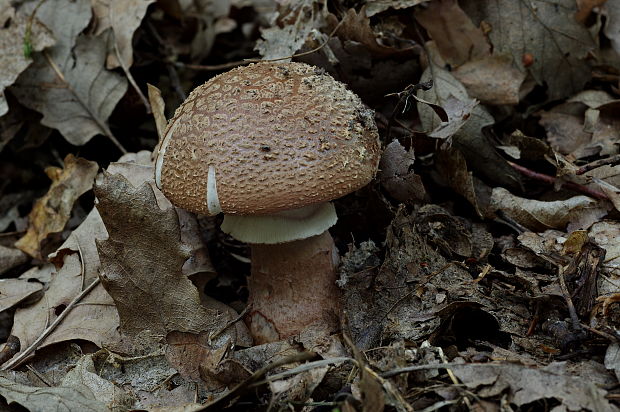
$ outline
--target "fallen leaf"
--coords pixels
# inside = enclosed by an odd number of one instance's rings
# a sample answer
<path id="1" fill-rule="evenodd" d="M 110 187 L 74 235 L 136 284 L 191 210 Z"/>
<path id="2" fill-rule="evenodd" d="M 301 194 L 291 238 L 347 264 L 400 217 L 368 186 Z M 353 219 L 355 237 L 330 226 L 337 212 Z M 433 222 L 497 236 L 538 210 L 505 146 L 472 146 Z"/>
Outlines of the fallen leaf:
<path id="1" fill-rule="evenodd" d="M 22 279 L 0 279 L 0 312 L 11 308 L 23 301 L 24 301 L 43 289 L 42 283 L 32 282 Z"/>
<path id="2" fill-rule="evenodd" d="M 469 119 L 474 109 L 478 105 L 478 101 L 474 99 L 461 100 L 451 95 L 443 101 L 442 106 L 448 117 L 448 122 L 443 122 L 433 130 L 426 134 L 430 137 L 439 139 L 448 140 L 458 132 L 465 124 Z"/>
<path id="3" fill-rule="evenodd" d="M 607 17 L 606 23 L 604 28 L 604 32 L 607 37 L 611 40 L 612 46 L 616 53 L 620 53 L 620 0 L 608 0 L 603 6 L 604 13 Z"/>
<path id="4" fill-rule="evenodd" d="M 481 29 L 473 24 L 470 18 L 460 7 L 456 0 L 437 0 L 429 2 L 425 7 L 415 8 L 415 18 L 427 31 L 435 43 L 440 54 L 451 66 L 455 68 L 471 60 L 479 59 L 490 55 L 490 47 Z"/>
<path id="5" fill-rule="evenodd" d="M 133 50 L 132 41 L 134 33 L 144 18 L 147 8 L 156 0 L 93 0 L 92 5 L 93 13 L 96 19 L 96 26 L 95 35 L 99 36 L 107 30 L 111 29 L 112 36 L 108 52 L 106 67 L 112 69 L 122 66 L 129 69 L 133 63 Z"/>
<path id="6" fill-rule="evenodd" d="M 442 175 L 444 183 L 457 193 L 464 197 L 474 208 L 477 214 L 481 217 L 483 216 L 478 200 L 472 175 L 468 169 L 463 155 L 456 148 L 448 148 L 444 150 L 440 150 L 437 154 L 437 170 Z"/>
<path id="7" fill-rule="evenodd" d="M 136 189 L 123 176 L 104 173 L 103 179 L 96 184 L 95 191 L 99 202 L 97 207 L 109 234 L 109 239 L 97 242 L 102 264 L 100 276 L 103 284 L 114 300 L 121 320 L 121 330 L 131 337 L 148 330 L 154 338 L 162 338 L 170 331 L 195 332 L 212 331 L 228 321 L 228 317 L 202 306 L 197 289 L 180 270 L 189 256 L 189 249 L 180 242 L 181 236 L 177 215 L 174 209 L 161 210 L 157 204 L 153 190 L 147 183 Z"/>
<path id="8" fill-rule="evenodd" d="M 390 195 L 400 202 L 407 203 L 424 200 L 426 193 L 420 176 L 414 173 L 412 169 L 415 159 L 413 149 L 407 151 L 396 139 L 385 148 L 382 154 L 379 167 L 379 178 L 382 185 Z"/>
<path id="9" fill-rule="evenodd" d="M 13 268 L 28 262 L 29 258 L 25 253 L 18 249 L 13 248 L 0 245 L 0 275 L 8 271 Z"/>
<path id="10" fill-rule="evenodd" d="M 65 255 L 63 266 L 52 277 L 44 297 L 35 304 L 25 308 L 18 309 L 15 314 L 14 323 L 11 334 L 17 336 L 20 340 L 22 351 L 29 347 L 54 320 L 66 309 L 69 304 L 83 289 L 83 274 L 79 254 Z M 117 312 L 110 297 L 101 285 L 97 285 L 94 289 L 81 300 L 79 305 L 73 306 L 63 320 L 36 348 L 40 349 L 55 343 L 77 339 L 89 341 L 100 347 L 104 345 L 117 342 L 120 338 L 117 330 L 119 322 Z"/>
<path id="11" fill-rule="evenodd" d="M 467 61 L 452 72 L 455 77 L 465 86 L 469 95 L 479 100 L 484 104 L 497 105 L 515 105 L 519 103 L 521 87 L 526 77 L 525 73 L 519 70 L 513 62 L 512 57 L 501 55 L 484 56 L 479 59 Z"/>
<path id="12" fill-rule="evenodd" d="M 99 411 L 104 412 L 110 411 L 105 404 L 95 399 L 92 392 L 87 387 L 82 387 L 78 389 L 67 387 L 38 387 L 25 385 L 14 382 L 4 377 L 0 377 L 0 394 L 6 401 L 8 405 L 16 404 L 30 411 L 48 411 L 63 412 L 84 411 L 95 412 Z"/>
<path id="13" fill-rule="evenodd" d="M 29 19 L 20 13 L 9 20 L 8 25 L 3 25 L 0 32 L 0 116 L 6 114 L 9 108 L 4 93 L 5 89 L 13 84 L 17 78 L 33 61 L 31 57 L 25 55 L 24 47 L 29 47 L 32 52 L 38 52 L 54 44 L 54 39 L 50 31 L 37 19 L 33 19 L 30 28 L 30 44 L 25 46 L 25 34 Z"/>
<path id="14" fill-rule="evenodd" d="M 366 16 L 371 17 L 377 14 L 385 11 L 389 9 L 394 9 L 398 10 L 408 8 L 424 3 L 428 2 L 430 0 L 367 0 L 365 4 L 366 4 Z"/>
<path id="15" fill-rule="evenodd" d="M 287 21 L 287 24 L 276 24 L 271 27 L 265 28 L 261 30 L 262 39 L 259 39 L 256 43 L 255 50 L 259 52 L 263 59 L 271 59 L 284 58 L 292 55 L 298 51 L 306 41 L 310 32 L 315 29 L 319 28 L 324 22 L 327 11 L 326 7 L 314 7 L 314 0 L 304 0 L 298 2 L 279 16 L 281 20 Z"/>
<path id="16" fill-rule="evenodd" d="M 500 210 L 505 213 L 519 223 L 533 231 L 542 231 L 549 228 L 564 229 L 571 223 L 571 230 L 587 228 L 607 214 L 608 210 L 607 206 L 600 204 L 595 200 L 585 196 L 577 196 L 565 200 L 551 201 L 543 201 L 523 198 L 514 195 L 504 188 L 494 188 L 491 201 L 496 210 Z"/>
<path id="17" fill-rule="evenodd" d="M 70 143 L 82 146 L 97 134 L 102 134 L 114 139 L 107 125 L 107 120 L 116 105 L 127 89 L 127 81 L 118 74 L 105 70 L 106 45 L 104 40 L 94 36 L 78 35 L 85 29 L 91 18 L 90 0 L 58 0 L 53 2 L 43 2 L 37 10 L 37 18 L 52 30 L 58 42 L 44 53 L 34 54 L 34 62 L 20 77 L 11 90 L 22 104 L 43 114 L 42 124 L 59 130 Z M 36 2 L 30 2 L 25 12 L 30 13 Z"/>
<path id="18" fill-rule="evenodd" d="M 453 143 L 463 154 L 468 162 L 468 167 L 482 174 L 492 180 L 510 187 L 517 185 L 521 178 L 517 172 L 501 157 L 489 143 L 482 132 L 482 128 L 493 123 L 494 119 L 482 106 L 476 105 L 467 119 L 457 117 L 454 121 L 461 124 L 452 138 Z M 420 90 L 417 96 L 427 101 L 440 105 L 445 108 L 445 104 L 452 98 L 464 103 L 472 101 L 463 85 L 449 72 L 433 64 L 431 59 L 432 68 L 427 69 L 423 74 L 420 82 L 433 81 L 433 86 L 429 91 Z M 423 129 L 429 131 L 434 130 L 442 125 L 441 121 L 434 111 L 426 105 L 419 103 L 417 105 Z"/>
<path id="19" fill-rule="evenodd" d="M 507 401 L 515 404 L 519 407 L 538 401 L 551 398 L 557 399 L 570 410 L 617 411 L 616 407 L 612 406 L 605 397 L 607 392 L 603 389 L 599 388 L 589 379 L 568 374 L 565 363 L 555 362 L 541 368 L 533 368 L 515 364 L 481 364 L 456 366 L 451 370 L 468 388 L 475 389 L 479 397 L 491 397 L 507 392 L 508 396 Z"/>
<path id="20" fill-rule="evenodd" d="M 73 368 L 66 374 L 59 387 L 74 388 L 79 391 L 84 392 L 91 391 L 96 400 L 106 405 L 110 410 L 115 411 L 127 410 L 133 406 L 134 399 L 113 383 L 101 377 L 96 373 L 92 355 L 84 355 Z"/>
<path id="21" fill-rule="evenodd" d="M 16 247 L 33 257 L 43 260 L 44 241 L 51 235 L 62 231 L 69 219 L 75 201 L 83 194 L 91 189 L 98 169 L 98 164 L 69 154 L 64 160 L 64 169 L 49 167 L 46 172 L 51 179 L 52 183 L 46 195 L 36 201 L 29 216 L 29 225 L 27 233 L 15 243 Z"/>
<path id="22" fill-rule="evenodd" d="M 532 75 L 538 84 L 547 86 L 547 95 L 549 100 L 557 100 L 581 90 L 583 86 L 590 78 L 590 68 L 587 58 L 589 53 L 596 49 L 595 41 L 585 26 L 578 23 L 574 18 L 577 8 L 574 0 L 536 1 L 532 3 L 508 0 L 462 2 L 461 6 L 477 25 L 484 21 L 490 28 L 488 35 L 493 47 L 493 54 L 510 55 L 519 69 Z M 525 54 L 533 55 L 533 62 L 526 67 L 522 61 Z"/>

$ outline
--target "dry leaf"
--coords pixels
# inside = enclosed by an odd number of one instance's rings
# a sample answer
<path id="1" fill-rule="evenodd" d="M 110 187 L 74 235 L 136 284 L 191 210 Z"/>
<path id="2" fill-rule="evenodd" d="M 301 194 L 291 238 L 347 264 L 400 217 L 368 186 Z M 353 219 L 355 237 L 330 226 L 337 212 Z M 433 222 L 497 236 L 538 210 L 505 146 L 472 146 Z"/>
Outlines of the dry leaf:
<path id="1" fill-rule="evenodd" d="M 521 86 L 525 79 L 526 75 L 515 66 L 511 57 L 499 55 L 487 56 L 480 59 L 468 61 L 452 72 L 457 79 L 464 85 L 467 90 L 469 95 L 480 100 L 483 104 L 498 105 L 514 105 L 519 102 Z"/>
<path id="2" fill-rule="evenodd" d="M 113 411 L 123 411 L 131 408 L 134 402 L 133 398 L 120 388 L 109 381 L 101 377 L 96 373 L 92 355 L 84 355 L 73 368 L 65 376 L 62 380 L 60 386 L 86 392 L 86 388 L 91 391 L 97 401 L 101 402 Z"/>
<path id="3" fill-rule="evenodd" d="M 541 368 L 533 368 L 516 364 L 466 365 L 454 367 L 453 372 L 468 388 L 475 388 L 478 395 L 484 397 L 490 397 L 508 392 L 508 402 L 516 404 L 518 407 L 538 401 L 553 398 L 558 399 L 568 410 L 617 411 L 616 407 L 611 405 L 605 397 L 606 391 L 600 388 L 591 379 L 585 379 L 581 376 L 571 376 L 566 369 L 566 363 L 555 362 Z"/>
<path id="4" fill-rule="evenodd" d="M 437 0 L 429 2 L 425 7 L 415 8 L 415 18 L 427 31 L 435 42 L 442 57 L 453 67 L 457 67 L 471 60 L 476 60 L 488 56 L 490 52 L 490 47 L 481 29 L 474 25 L 471 20 L 460 7 L 456 0 Z"/>
<path id="5" fill-rule="evenodd" d="M 95 191 L 99 201 L 97 207 L 108 231 L 110 238 L 98 243 L 102 267 L 100 275 L 103 284 L 113 298 L 119 313 L 122 331 L 131 337 L 148 330 L 154 337 L 161 338 L 171 331 L 198 332 L 211 331 L 226 323 L 228 317 L 202 306 L 197 289 L 180 270 L 189 256 L 189 249 L 182 244 L 178 218 L 174 209 L 161 210 L 157 204 L 153 189 L 146 183 L 136 189 L 122 176 L 104 173 L 103 179 L 97 183 Z"/>
<path id="6" fill-rule="evenodd" d="M 366 16 L 371 17 L 376 14 L 380 13 L 389 9 L 396 9 L 396 10 L 408 8 L 424 3 L 428 2 L 430 0 L 368 0 L 365 2 L 366 6 Z"/>
<path id="7" fill-rule="evenodd" d="M 577 229 L 585 229 L 607 214 L 608 208 L 595 200 L 585 196 L 578 196 L 563 200 L 549 202 L 522 198 L 514 195 L 504 188 L 494 188 L 491 201 L 496 210 L 500 210 L 524 226 L 534 231 L 542 231 L 549 228 L 564 229 L 572 223 L 571 231 Z"/>
<path id="8" fill-rule="evenodd" d="M 109 412 L 108 407 L 103 403 L 95 399 L 93 393 L 86 387 L 77 388 L 61 387 L 41 387 L 29 386 L 14 382 L 4 377 L 0 377 L 0 395 L 6 400 L 7 404 L 15 404 L 20 405 L 25 409 L 31 411 L 43 411 L 66 412 L 82 411 L 97 412 Z"/>
<path id="9" fill-rule="evenodd" d="M 547 95 L 550 100 L 560 99 L 581 90 L 590 77 L 590 68 L 587 59 L 589 53 L 596 49 L 595 41 L 587 29 L 574 19 L 577 8 L 574 0 L 559 0 L 527 2 L 507 0 L 492 1 L 488 0 L 462 2 L 461 6 L 477 25 L 484 21 L 490 28 L 488 35 L 495 54 L 511 56 L 521 71 L 530 72 L 539 85 L 547 84 Z M 533 56 L 533 62 L 525 68 L 523 60 L 525 54 Z"/>
<path id="10" fill-rule="evenodd" d="M 306 41 L 310 32 L 314 29 L 317 29 L 323 25 L 327 11 L 327 7 L 315 7 L 315 0 L 303 0 L 295 4 L 285 15 L 281 15 L 280 18 L 288 22 L 279 26 L 277 25 L 261 30 L 262 39 L 256 42 L 255 50 L 259 52 L 264 59 L 271 59 L 284 58 L 292 55 L 298 51 Z"/>
<path id="11" fill-rule="evenodd" d="M 468 171 L 466 162 L 460 151 L 453 148 L 444 149 L 439 151 L 437 157 L 437 167 L 438 171 L 442 176 L 445 183 L 457 193 L 465 198 L 472 205 L 479 216 L 484 217 L 479 207 L 472 174 Z"/>
<path id="12" fill-rule="evenodd" d="M 44 247 L 44 241 L 52 234 L 61 232 L 69 219 L 74 202 L 83 194 L 91 189 L 98 169 L 97 163 L 74 157 L 70 153 L 64 160 L 64 169 L 49 168 L 45 171 L 53 181 L 46 195 L 36 201 L 29 216 L 29 225 L 27 233 L 15 243 L 16 247 L 36 258 L 43 259 L 42 251 Z"/>
<path id="13" fill-rule="evenodd" d="M 17 78 L 32 62 L 32 58 L 25 55 L 24 47 L 30 47 L 32 52 L 38 52 L 54 44 L 54 39 L 51 32 L 35 18 L 31 25 L 30 46 L 24 44 L 24 37 L 29 18 L 20 14 L 11 18 L 8 25 L 4 25 L 0 29 L 0 116 L 3 116 L 8 110 L 8 105 L 3 91 L 9 86 L 13 84 Z"/>
<path id="14" fill-rule="evenodd" d="M 64 264 L 52 278 L 44 297 L 35 304 L 26 308 L 17 310 L 11 334 L 19 338 L 22 350 L 29 347 L 83 289 L 83 280 L 82 267 L 78 253 L 64 256 Z M 42 348 L 54 343 L 78 339 L 92 342 L 98 346 L 117 342 L 120 337 L 117 331 L 119 321 L 117 312 L 110 297 L 100 284 L 96 286 L 90 293 L 83 298 L 79 305 L 73 307 L 62 322 L 41 343 L 37 348 Z"/>
<path id="15" fill-rule="evenodd" d="M 99 36 L 108 29 L 112 29 L 112 38 L 110 41 L 110 49 L 108 52 L 106 68 L 113 69 L 123 65 L 127 69 L 133 65 L 133 53 L 132 40 L 134 32 L 139 26 L 146 13 L 147 7 L 156 0 L 93 0 L 93 12 L 96 19 L 96 29 L 94 35 Z M 119 63 L 119 57 L 123 63 Z"/>
<path id="16" fill-rule="evenodd" d="M 52 30 L 57 40 L 56 45 L 48 49 L 45 54 L 39 53 L 35 54 L 33 63 L 20 77 L 11 90 L 22 104 L 43 114 L 42 124 L 59 130 L 70 143 L 77 145 L 85 144 L 96 134 L 112 135 L 107 125 L 107 120 L 116 105 L 127 89 L 127 81 L 119 75 L 105 70 L 104 64 L 106 53 L 105 40 L 93 36 L 77 35 L 85 29 L 91 18 L 90 0 L 57 0 L 53 2 L 43 2 L 37 12 L 37 18 Z M 30 2 L 25 12 L 32 12 L 31 8 L 36 2 Z"/>
<path id="17" fill-rule="evenodd" d="M 11 308 L 21 302 L 29 298 L 36 293 L 42 290 L 43 287 L 41 283 L 28 281 L 23 279 L 0 279 L 0 312 Z"/>
<path id="18" fill-rule="evenodd" d="M 420 176 L 414 173 L 412 169 L 415 159 L 413 149 L 407 151 L 396 139 L 386 147 L 382 155 L 379 167 L 379 178 L 383 186 L 390 195 L 400 202 L 408 203 L 425 199 L 426 193 Z"/>
<path id="19" fill-rule="evenodd" d="M 0 245 L 0 275 L 15 267 L 26 263 L 30 258 L 20 250 L 13 248 Z"/>
<path id="20" fill-rule="evenodd" d="M 520 181 L 520 176 L 493 148 L 482 133 L 482 128 L 493 123 L 493 117 L 482 107 L 478 105 L 472 108 L 471 114 L 467 119 L 457 118 L 453 120 L 458 123 L 462 123 L 452 138 L 454 144 L 463 154 L 468 161 L 468 166 L 492 180 L 511 187 Z M 461 102 L 468 102 L 472 101 L 463 85 L 449 72 L 435 65 L 432 69 L 427 69 L 423 74 L 420 82 L 433 81 L 433 87 L 427 91 L 422 90 L 418 91 L 418 97 L 444 107 L 449 100 L 455 99 Z M 419 103 L 417 105 L 422 125 L 425 130 L 434 130 L 441 126 L 441 121 L 434 111 L 426 105 Z"/>
<path id="21" fill-rule="evenodd" d="M 603 6 L 604 14 L 608 17 L 604 28 L 604 32 L 607 37 L 611 40 L 612 46 L 616 53 L 620 54 L 620 0 L 608 0 Z"/>

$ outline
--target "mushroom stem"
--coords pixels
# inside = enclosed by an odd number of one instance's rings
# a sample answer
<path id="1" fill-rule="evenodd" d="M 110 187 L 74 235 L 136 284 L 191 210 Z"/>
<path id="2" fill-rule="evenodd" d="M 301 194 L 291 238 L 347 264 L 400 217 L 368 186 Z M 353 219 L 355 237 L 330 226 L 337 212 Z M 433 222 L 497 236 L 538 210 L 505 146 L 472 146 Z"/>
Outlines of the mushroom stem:
<path id="1" fill-rule="evenodd" d="M 336 284 L 336 268 L 339 256 L 330 233 L 326 231 L 319 235 L 282 244 L 251 244 L 252 255 L 251 276 L 249 282 L 251 311 L 246 319 L 252 336 L 257 344 L 277 341 L 298 334 L 313 324 L 330 331 L 337 329 L 341 310 L 341 293 Z"/>

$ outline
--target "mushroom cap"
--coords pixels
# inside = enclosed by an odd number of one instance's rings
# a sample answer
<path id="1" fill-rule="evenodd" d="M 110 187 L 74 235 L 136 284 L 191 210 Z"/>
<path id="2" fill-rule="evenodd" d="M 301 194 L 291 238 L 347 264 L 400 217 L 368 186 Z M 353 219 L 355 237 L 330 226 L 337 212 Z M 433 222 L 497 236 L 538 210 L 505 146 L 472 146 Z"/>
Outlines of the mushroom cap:
<path id="1" fill-rule="evenodd" d="M 380 155 L 378 136 L 373 111 L 366 108 L 356 95 L 321 69 L 302 63 L 260 63 L 237 68 L 214 77 L 194 90 L 168 123 L 156 162 L 156 183 L 169 200 L 177 206 L 201 214 L 217 214 L 266 215 L 328 201 L 345 195 L 367 184 L 375 176 Z"/>

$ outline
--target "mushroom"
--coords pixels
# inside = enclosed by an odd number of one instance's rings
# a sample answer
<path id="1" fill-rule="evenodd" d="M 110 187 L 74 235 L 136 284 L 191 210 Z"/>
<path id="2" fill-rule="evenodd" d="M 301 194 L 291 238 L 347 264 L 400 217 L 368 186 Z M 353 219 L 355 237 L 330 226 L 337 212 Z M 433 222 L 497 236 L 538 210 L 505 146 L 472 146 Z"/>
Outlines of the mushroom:
<path id="1" fill-rule="evenodd" d="M 168 123 L 157 157 L 155 174 L 157 185 L 173 204 L 196 213 L 212 215 L 224 213 L 222 230 L 237 239 L 251 244 L 250 310 L 245 320 L 257 344 L 274 341 L 297 335 L 312 324 L 332 331 L 338 327 L 341 308 L 340 291 L 335 283 L 338 254 L 328 230 L 337 220 L 335 209 L 330 201 L 357 190 L 371 181 L 376 172 L 380 155 L 377 129 L 372 110 L 366 108 L 357 96 L 322 70 L 302 63 L 260 63 L 237 68 L 214 77 L 194 90 Z"/>

